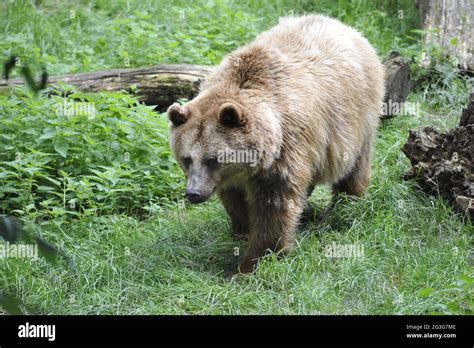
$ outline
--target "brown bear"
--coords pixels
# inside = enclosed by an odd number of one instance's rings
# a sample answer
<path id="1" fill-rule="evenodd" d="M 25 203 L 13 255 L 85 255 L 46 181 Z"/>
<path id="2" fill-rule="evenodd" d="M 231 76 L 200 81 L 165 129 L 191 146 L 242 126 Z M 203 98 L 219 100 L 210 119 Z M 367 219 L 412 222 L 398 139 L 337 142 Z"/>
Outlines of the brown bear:
<path id="1" fill-rule="evenodd" d="M 342 192 L 353 195 L 360 195 L 368 185 L 373 144 L 384 94 L 384 74 L 382 65 L 373 47 L 360 33 L 336 20 L 320 15 L 282 18 L 278 25 L 258 36 L 255 41 L 227 55 L 201 86 L 201 91 L 197 97 L 183 106 L 175 104 L 168 109 L 171 132 L 171 147 L 187 178 L 186 195 L 191 203 L 203 203 L 216 191 L 230 217 L 234 234 L 247 236 L 248 245 L 239 267 L 239 272 L 252 272 L 258 260 L 267 250 L 286 251 L 292 246 L 296 227 L 308 197 L 316 184 L 331 184 L 335 194 Z"/>

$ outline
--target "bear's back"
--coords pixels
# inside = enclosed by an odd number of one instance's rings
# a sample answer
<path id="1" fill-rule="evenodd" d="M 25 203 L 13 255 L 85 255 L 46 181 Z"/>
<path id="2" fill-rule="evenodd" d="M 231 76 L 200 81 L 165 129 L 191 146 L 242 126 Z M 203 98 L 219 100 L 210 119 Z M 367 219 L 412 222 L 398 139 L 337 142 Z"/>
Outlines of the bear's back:
<path id="1" fill-rule="evenodd" d="M 276 49 L 293 61 L 300 60 L 307 66 L 308 60 L 317 63 L 324 62 L 331 59 L 335 60 L 342 59 L 353 61 L 358 59 L 363 60 L 367 55 L 376 57 L 376 53 L 368 41 L 356 30 L 334 19 L 320 15 L 308 15 L 300 17 L 289 17 L 281 18 L 278 25 L 258 36 L 254 43 L 269 45 Z"/>
<path id="2" fill-rule="evenodd" d="M 283 82 L 276 89 L 280 88 L 279 95 L 284 95 L 289 113 L 284 113 L 284 138 L 289 139 L 304 139 L 309 141 L 308 145 L 297 144 L 308 152 L 311 148 L 315 153 L 311 156 L 316 163 L 325 163 L 325 173 L 321 175 L 321 181 L 330 182 L 345 175 L 352 165 L 366 139 L 371 139 L 378 125 L 378 116 L 384 93 L 384 76 L 383 67 L 374 48 L 358 31 L 334 19 L 320 15 L 282 18 L 277 26 L 262 34 L 254 41 L 253 45 L 268 47 L 275 51 L 285 69 L 280 78 Z"/>

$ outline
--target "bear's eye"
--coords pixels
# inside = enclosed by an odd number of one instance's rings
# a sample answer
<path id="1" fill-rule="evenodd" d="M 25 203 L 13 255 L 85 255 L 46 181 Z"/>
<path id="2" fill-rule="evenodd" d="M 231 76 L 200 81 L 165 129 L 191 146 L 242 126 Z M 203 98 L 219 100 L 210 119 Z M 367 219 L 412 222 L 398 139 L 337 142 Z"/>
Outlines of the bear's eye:
<path id="1" fill-rule="evenodd" d="M 182 158 L 182 161 L 185 167 L 188 168 L 192 163 L 192 158 L 190 157 L 186 157 Z"/>
<path id="2" fill-rule="evenodd" d="M 218 163 L 217 158 L 213 157 L 211 157 L 204 160 L 204 164 L 210 169 L 215 169 L 218 165 Z"/>

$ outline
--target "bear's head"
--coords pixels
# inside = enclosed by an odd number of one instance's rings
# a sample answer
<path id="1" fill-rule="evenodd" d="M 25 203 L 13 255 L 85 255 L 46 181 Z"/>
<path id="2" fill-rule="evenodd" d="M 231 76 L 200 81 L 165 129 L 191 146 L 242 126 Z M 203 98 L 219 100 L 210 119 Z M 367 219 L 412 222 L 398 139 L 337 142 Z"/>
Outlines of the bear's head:
<path id="1" fill-rule="evenodd" d="M 204 91 L 195 99 L 184 105 L 173 104 L 168 110 L 168 117 L 170 121 L 171 137 L 171 146 L 175 157 L 187 178 L 186 196 L 191 203 L 203 203 L 215 192 L 227 186 L 236 185 L 261 170 L 268 169 L 279 156 L 282 139 L 280 120 L 280 115 L 271 107 L 271 103 L 266 102 L 257 97 L 254 92 L 241 90 L 236 93 L 228 93 Z"/>

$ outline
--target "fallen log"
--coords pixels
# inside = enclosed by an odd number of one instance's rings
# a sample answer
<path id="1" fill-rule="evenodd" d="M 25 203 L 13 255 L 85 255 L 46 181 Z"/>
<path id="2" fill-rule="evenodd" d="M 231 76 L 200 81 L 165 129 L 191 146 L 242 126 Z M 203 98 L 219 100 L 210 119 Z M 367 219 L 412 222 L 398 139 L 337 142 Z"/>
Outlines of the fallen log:
<path id="1" fill-rule="evenodd" d="M 148 105 L 157 105 L 157 110 L 164 111 L 180 98 L 193 99 L 197 94 L 201 83 L 208 75 L 212 68 L 208 66 L 181 64 L 159 65 L 151 67 L 107 70 L 71 75 L 53 76 L 48 79 L 49 84 L 60 82 L 68 83 L 85 92 L 112 91 L 125 90 L 138 96 L 139 100 Z M 404 102 L 410 89 L 410 72 L 408 62 L 401 58 L 399 54 L 394 51 L 388 58 L 385 64 L 387 81 L 386 86 L 387 90 L 386 102 Z M 0 94 L 8 94 L 14 86 L 23 85 L 25 80 L 21 79 L 0 80 Z M 394 115 L 390 113 L 384 116 L 389 117 Z"/>
<path id="2" fill-rule="evenodd" d="M 158 110 L 163 111 L 180 98 L 192 99 L 198 92 L 200 83 L 209 73 L 211 68 L 205 66 L 182 64 L 174 65 L 161 65 L 145 68 L 123 69 L 117 69 L 78 74 L 74 75 L 53 76 L 48 79 L 49 84 L 60 82 L 68 83 L 85 92 L 97 92 L 102 90 L 109 91 L 117 91 L 124 90 L 136 94 L 142 102 L 148 105 L 157 105 Z M 0 94 L 4 94 L 9 93 L 13 86 L 24 85 L 24 79 L 13 79 L 8 81 L 0 80 Z"/>
<path id="3" fill-rule="evenodd" d="M 403 176 L 405 180 L 414 179 L 418 181 L 423 189 L 430 193 L 438 194 L 454 204 L 459 211 L 474 219 L 474 120 L 472 116 L 474 112 L 474 93 L 469 105 L 464 111 L 460 126 L 453 129 L 446 133 L 440 133 L 431 127 L 427 127 L 419 131 L 410 130 L 407 142 L 402 149 L 403 153 L 408 157 L 413 168 Z M 471 118 L 463 115 L 471 115 Z"/>

